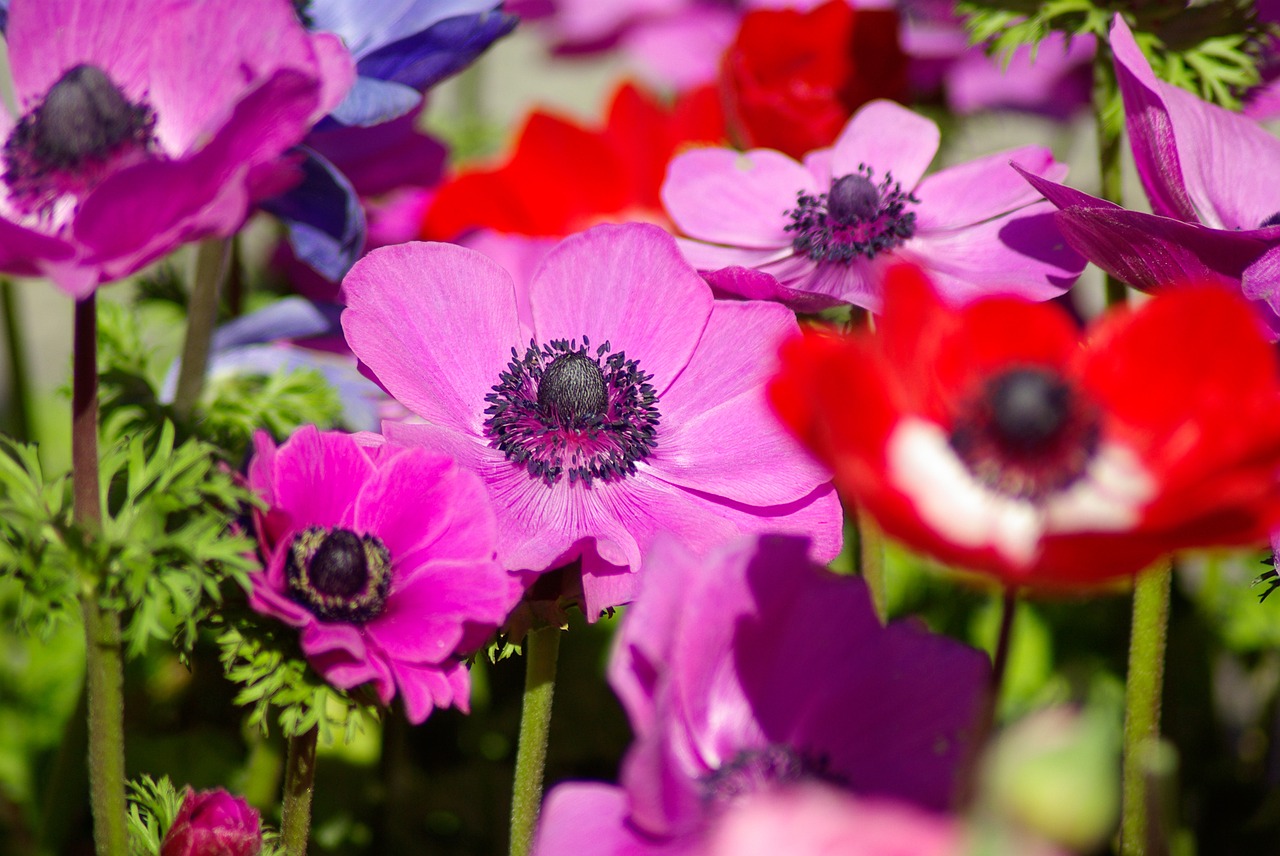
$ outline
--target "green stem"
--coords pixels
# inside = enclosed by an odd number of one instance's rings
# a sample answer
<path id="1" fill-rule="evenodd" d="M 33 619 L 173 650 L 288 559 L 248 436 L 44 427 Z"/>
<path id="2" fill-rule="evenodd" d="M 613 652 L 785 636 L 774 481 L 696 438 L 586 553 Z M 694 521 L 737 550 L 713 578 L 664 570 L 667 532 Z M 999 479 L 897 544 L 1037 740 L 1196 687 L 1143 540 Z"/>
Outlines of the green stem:
<path id="1" fill-rule="evenodd" d="M 957 808 L 963 810 L 971 804 L 978 792 L 977 781 L 983 753 L 995 729 L 1001 694 L 1012 644 L 1012 634 L 1017 612 L 1018 588 L 1009 586 L 1003 589 L 1000 625 L 992 657 L 992 668 L 985 698 L 974 732 L 961 768 L 960 789 L 956 799 Z"/>
<path id="2" fill-rule="evenodd" d="M 1131 637 L 1125 699 L 1125 715 L 1123 745 L 1123 786 L 1120 849 L 1122 856 L 1152 856 L 1146 848 L 1149 837 L 1147 812 L 1150 805 L 1148 790 L 1150 782 L 1147 760 L 1158 745 L 1172 568 L 1166 561 L 1141 573 L 1135 582 Z"/>
<path id="3" fill-rule="evenodd" d="M 858 510 L 855 514 L 858 542 L 857 569 L 867 585 L 875 612 L 882 624 L 887 621 L 887 599 L 885 573 L 884 540 L 883 535 L 875 521 L 864 511 Z"/>
<path id="4" fill-rule="evenodd" d="M 1111 52 L 1103 41 L 1099 39 L 1099 46 L 1095 56 L 1093 75 L 1093 105 L 1096 127 L 1101 184 L 1100 197 L 1117 204 L 1122 204 L 1123 179 L 1121 166 L 1122 160 L 1122 105 Z M 1127 294 L 1125 284 L 1109 274 L 1105 274 L 1106 305 L 1115 305 L 1125 301 Z"/>
<path id="5" fill-rule="evenodd" d="M 99 597 L 103 580 L 100 568 L 83 568 L 81 601 L 86 637 L 86 682 L 89 748 L 88 752 L 90 791 L 96 849 L 98 856 L 123 856 L 128 850 L 125 788 L 123 717 L 123 658 L 119 614 L 102 607 Z M 98 448 L 98 402 L 96 300 L 95 294 L 75 303 L 73 345 L 72 455 L 73 471 L 73 518 L 89 540 L 96 536 L 102 521 Z"/>
<path id="6" fill-rule="evenodd" d="M 214 238 L 202 241 L 197 247 L 191 299 L 188 308 L 188 322 L 173 405 L 175 412 L 184 418 L 190 414 L 203 388 L 213 330 L 216 322 L 219 292 L 228 267 L 229 251 L 231 244 L 230 239 Z"/>
<path id="7" fill-rule="evenodd" d="M 561 629 L 551 625 L 531 630 L 525 639 L 526 678 L 513 789 L 510 834 L 510 856 L 526 856 L 530 851 L 541 805 L 543 779 Z"/>
<path id="8" fill-rule="evenodd" d="M 315 726 L 302 734 L 289 738 L 283 799 L 280 844 L 286 856 L 306 856 L 310 831 L 318 730 Z"/>
<path id="9" fill-rule="evenodd" d="M 12 399 L 14 435 L 20 442 L 30 442 L 35 436 L 31 419 L 30 376 L 25 343 L 18 317 L 19 309 L 11 280 L 4 279 L 0 281 L 0 312 L 3 316 L 4 331 L 8 350 Z"/>

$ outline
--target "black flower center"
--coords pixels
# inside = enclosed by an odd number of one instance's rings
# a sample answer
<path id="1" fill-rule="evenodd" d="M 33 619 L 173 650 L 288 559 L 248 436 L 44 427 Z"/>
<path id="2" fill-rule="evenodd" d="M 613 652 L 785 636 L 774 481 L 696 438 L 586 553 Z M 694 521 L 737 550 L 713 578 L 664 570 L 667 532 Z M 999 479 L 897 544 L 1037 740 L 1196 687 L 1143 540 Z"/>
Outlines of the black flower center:
<path id="1" fill-rule="evenodd" d="M 646 459 L 654 450 L 659 417 L 656 394 L 646 373 L 622 352 L 612 353 L 608 341 L 592 352 L 586 336 L 580 348 L 575 341 L 557 340 L 541 346 L 532 341 L 522 356 L 514 347 L 511 361 L 488 396 L 484 426 L 491 445 L 547 485 L 554 484 L 567 473 L 570 483 L 620 479 L 635 472 L 637 463 Z"/>
<path id="2" fill-rule="evenodd" d="M 558 355 L 545 368 L 538 386 L 537 395 L 538 405 L 547 413 L 553 413 L 565 419 L 580 419 L 605 412 L 609 403 L 608 391 L 603 372 L 598 362 L 584 353 L 571 352 Z"/>
<path id="3" fill-rule="evenodd" d="M 722 810 L 742 798 L 756 793 L 805 781 L 820 781 L 838 785 L 848 784 L 846 779 L 832 771 L 826 757 L 812 757 L 783 744 L 772 744 L 762 748 L 744 749 L 717 769 L 703 776 L 699 783 L 702 800 L 711 811 Z"/>
<path id="4" fill-rule="evenodd" d="M 330 530 L 312 526 L 300 532 L 290 545 L 286 559 L 285 570 L 289 595 L 322 620 L 333 622 L 365 623 L 383 612 L 390 584 L 390 555 L 382 541 L 374 535 L 359 535 L 347 529 L 337 528 Z"/>
<path id="5" fill-rule="evenodd" d="M 998 492 L 1018 498 L 1040 501 L 1050 494 L 1065 488 L 1082 476 L 1098 447 L 1098 426 L 1096 414 L 1066 380 L 1052 370 L 1041 368 L 1014 368 L 987 378 L 978 395 L 964 406 L 950 437 L 951 446 L 977 479 Z"/>
<path id="6" fill-rule="evenodd" d="M 64 193 L 81 193 L 99 179 L 99 174 L 109 162 L 128 153 L 145 152 L 153 140 L 154 114 L 148 106 L 131 103 L 102 69 L 84 63 L 67 70 L 51 88 L 37 106 L 21 118 L 3 147 L 4 178 L 19 206 L 32 210 L 48 206 Z"/>
<path id="7" fill-rule="evenodd" d="M 783 212 L 791 221 L 783 228 L 792 235 L 793 251 L 814 261 L 850 264 L 859 257 L 870 259 L 882 252 L 895 248 L 914 235 L 916 214 L 907 207 L 920 201 L 912 195 L 904 192 L 888 172 L 878 184 L 873 181 L 874 174 L 870 167 L 860 164 L 857 172 L 835 178 L 827 193 L 813 195 L 803 192 L 798 193 L 796 207 Z"/>
<path id="8" fill-rule="evenodd" d="M 1280 225 L 1280 211 L 1277 211 L 1265 219 L 1260 223 L 1258 228 L 1267 228 L 1273 226 Z"/>

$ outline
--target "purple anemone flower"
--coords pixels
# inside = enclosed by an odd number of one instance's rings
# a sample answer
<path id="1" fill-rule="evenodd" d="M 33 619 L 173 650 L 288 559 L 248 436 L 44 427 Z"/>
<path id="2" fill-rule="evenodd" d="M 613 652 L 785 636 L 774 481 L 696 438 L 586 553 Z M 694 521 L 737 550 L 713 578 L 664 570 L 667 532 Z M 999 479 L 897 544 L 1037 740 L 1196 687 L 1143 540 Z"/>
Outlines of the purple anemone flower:
<path id="1" fill-rule="evenodd" d="M 1280 166 L 1280 141 L 1251 119 L 1203 101 L 1187 91 L 1157 79 L 1122 16 L 1114 17 L 1110 39 L 1125 110 L 1127 131 L 1139 176 L 1154 213 L 1132 211 L 1058 183 L 1047 176 L 1026 175 L 1027 180 L 1060 210 L 1055 217 L 1068 243 L 1095 264 L 1135 288 L 1148 290 L 1183 280 L 1210 281 L 1241 288 L 1248 298 L 1268 304 L 1267 320 L 1280 331 L 1280 203 L 1268 182 L 1258 180 Z"/>
<path id="2" fill-rule="evenodd" d="M 595 783 L 564 783 L 549 793 L 535 850 L 539 856 L 586 852 L 636 855 L 698 852 L 715 821 L 744 798 L 812 783 L 826 783 L 858 794 L 899 799 L 926 808 L 943 808 L 952 799 L 968 735 L 983 705 L 990 666 L 984 653 L 910 623 L 880 624 L 861 579 L 833 575 L 806 559 L 804 539 L 779 536 L 743 538 L 700 559 L 667 540 L 651 551 L 637 599 L 623 619 L 608 676 L 629 715 L 637 738 L 622 764 L 621 787 Z"/>
<path id="3" fill-rule="evenodd" d="M 804 311 L 848 303 L 879 311 L 884 270 L 903 260 L 924 268 L 946 296 L 959 301 L 995 292 L 1042 300 L 1058 296 L 1075 281 L 1085 262 L 1061 243 L 1049 205 L 1029 191 L 1008 163 L 1021 162 L 1032 173 L 1061 178 L 1067 171 L 1045 147 L 1029 146 L 993 155 L 923 177 L 939 146 L 939 130 L 934 122 L 892 102 L 880 100 L 865 105 L 850 119 L 833 147 L 809 153 L 803 165 L 774 150 L 694 149 L 672 159 L 662 190 L 663 203 L 676 226 L 690 237 L 679 245 L 687 258 L 719 290 L 748 297 L 772 297 Z"/>
<path id="4" fill-rule="evenodd" d="M 45 275 L 74 297 L 86 297 L 97 285 L 129 274 L 186 241 L 209 235 L 229 235 L 239 228 L 256 200 L 280 191 L 280 171 L 271 166 L 342 99 L 353 78 L 351 58 L 334 35 L 306 33 L 286 0 L 174 0 L 162 4 L 131 0 L 13 0 L 6 34 L 18 115 L 0 109 L 3 167 L 0 191 L 0 269 L 23 275 Z"/>
<path id="5" fill-rule="evenodd" d="M 334 110 L 329 118 L 342 125 L 373 126 L 407 114 L 421 106 L 423 91 L 466 67 L 498 39 L 510 33 L 519 19 L 502 11 L 502 0 L 301 0 L 295 3 L 304 21 L 314 29 L 339 34 L 355 58 L 357 78 L 346 98 Z"/>
<path id="6" fill-rule="evenodd" d="M 341 320 L 351 348 L 381 386 L 426 423 L 383 425 L 389 440 L 445 450 L 483 478 L 499 519 L 499 559 L 511 570 L 545 571 L 581 559 L 586 615 L 629 600 L 643 552 L 659 533 L 671 531 L 701 551 L 740 533 L 762 531 L 814 532 L 816 557 L 826 562 L 840 550 L 841 512 L 825 472 L 783 431 L 766 404 L 763 387 L 775 369 L 778 344 L 798 332 L 794 316 L 778 305 L 715 301 L 708 286 L 681 257 L 671 236 L 655 226 L 634 223 L 597 227 L 566 239 L 548 253 L 528 284 L 528 320 L 522 319 L 516 285 L 507 271 L 479 252 L 448 244 L 413 243 L 375 250 L 355 265 L 343 284 L 348 306 Z"/>
<path id="7" fill-rule="evenodd" d="M 349 688 L 369 683 L 385 705 L 399 693 L 408 719 L 419 724 L 437 707 L 469 708 L 469 673 L 461 658 L 479 648 L 517 602 L 524 587 L 495 561 L 496 528 L 481 482 L 445 455 L 425 449 L 407 449 L 305 426 L 279 447 L 263 432 L 255 437 L 256 454 L 249 467 L 249 485 L 262 498 L 267 510 L 255 513 L 256 529 L 267 567 L 253 577 L 252 608 L 300 630 L 300 644 L 311 665 L 334 686 Z"/>

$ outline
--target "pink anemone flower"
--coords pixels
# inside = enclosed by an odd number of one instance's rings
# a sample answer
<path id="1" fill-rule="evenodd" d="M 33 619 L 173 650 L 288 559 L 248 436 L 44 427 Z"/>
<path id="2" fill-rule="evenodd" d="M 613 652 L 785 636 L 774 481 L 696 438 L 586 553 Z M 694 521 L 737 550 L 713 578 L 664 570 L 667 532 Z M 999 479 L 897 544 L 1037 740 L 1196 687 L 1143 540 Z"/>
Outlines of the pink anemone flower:
<path id="1" fill-rule="evenodd" d="M 1060 179 L 1067 172 L 1046 147 L 1025 146 L 924 175 L 938 148 L 940 137 L 936 123 L 892 102 L 880 100 L 864 105 L 848 122 L 832 148 L 811 152 L 802 164 L 775 150 L 694 149 L 673 158 L 660 195 L 672 220 L 689 239 L 679 244 L 686 257 L 718 289 L 748 298 L 773 298 L 804 311 L 848 303 L 879 312 L 884 271 L 905 260 L 926 269 L 948 297 L 959 302 L 995 291 L 1042 301 L 1059 295 L 1073 284 L 1085 262 L 1064 244 L 1053 221 L 1052 207 L 1027 187 L 1010 163 L 1019 163 L 1030 173 Z"/>
<path id="2" fill-rule="evenodd" d="M 279 448 L 264 432 L 255 437 L 256 454 L 249 468 L 249 483 L 267 505 L 254 519 L 267 568 L 254 576 L 250 602 L 255 610 L 299 629 L 301 647 L 311 665 L 333 685 L 347 689 L 369 683 L 385 705 L 399 692 L 409 721 L 422 723 L 434 708 L 452 706 L 468 710 L 469 674 L 462 657 L 480 648 L 520 598 L 522 585 L 495 562 L 496 526 L 479 480 L 445 455 L 427 450 L 365 444 L 355 436 L 304 426 Z"/>
<path id="3" fill-rule="evenodd" d="M 0 184 L 0 269 L 14 274 L 46 276 L 79 300 L 100 284 L 124 277 L 187 241 L 210 235 L 230 235 L 242 225 L 254 201 L 280 191 L 293 174 L 277 167 L 281 155 L 342 100 L 354 77 L 351 58 L 335 35 L 307 33 L 286 0 L 12 0 L 6 34 L 17 112 L 0 111 L 3 169 Z"/>
<path id="4" fill-rule="evenodd" d="M 451 244 L 413 243 L 375 250 L 357 263 L 342 284 L 349 304 L 341 320 L 351 349 L 382 386 L 424 422 L 383 424 L 390 440 L 444 450 L 483 478 L 499 520 L 499 559 L 511 570 L 547 571 L 580 559 L 587 616 L 630 599 L 643 552 L 661 532 L 672 532 L 700 551 L 743 533 L 766 531 L 812 532 L 817 559 L 833 559 L 841 543 L 841 513 L 826 472 L 809 458 L 770 413 L 763 393 L 781 342 L 798 331 L 793 315 L 776 304 L 717 301 L 666 232 L 649 224 L 602 225 L 566 239 L 548 252 L 527 286 L 527 317 L 510 273 L 482 254 Z"/>

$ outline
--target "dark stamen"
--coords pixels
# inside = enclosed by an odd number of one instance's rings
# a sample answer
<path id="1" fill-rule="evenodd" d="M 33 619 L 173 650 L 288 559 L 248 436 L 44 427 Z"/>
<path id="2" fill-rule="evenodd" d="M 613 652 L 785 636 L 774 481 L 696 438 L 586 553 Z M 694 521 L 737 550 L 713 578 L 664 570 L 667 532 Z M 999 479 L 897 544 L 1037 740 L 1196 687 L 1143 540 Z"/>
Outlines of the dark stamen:
<path id="1" fill-rule="evenodd" d="M 585 354 L 567 353 L 556 357 L 544 370 L 538 386 L 537 398 L 539 405 L 566 418 L 582 418 L 604 413 L 608 405 L 608 394 L 603 373 L 598 363 Z"/>
<path id="2" fill-rule="evenodd" d="M 130 104 L 119 89 L 101 69 L 90 65 L 79 65 L 67 71 L 49 91 L 37 111 L 29 131 L 35 155 L 48 167 L 59 169 L 74 168 L 89 156 L 105 154 L 133 135 L 145 116 L 145 109 Z"/>
<path id="3" fill-rule="evenodd" d="M 369 569 L 363 546 L 359 537 L 349 530 L 337 529 L 325 538 L 311 558 L 307 573 L 311 585 L 321 594 L 345 598 L 349 598 L 366 587 L 368 581 Z"/>
<path id="4" fill-rule="evenodd" d="M 992 426 L 996 435 L 1011 447 L 1027 452 L 1042 448 L 1051 442 L 1065 425 L 1070 414 L 1071 402 L 1071 389 L 1059 378 L 1051 373 L 1030 369 L 1022 369 L 1004 373 L 991 382 L 988 394 L 993 418 Z"/>
<path id="5" fill-rule="evenodd" d="M 828 195 L 827 206 L 829 219 L 840 225 L 851 225 L 857 221 L 868 221 L 875 217 L 879 209 L 880 201 L 879 193 L 868 177 L 862 174 L 850 174 L 837 179 L 832 185 Z"/>
<path id="6" fill-rule="evenodd" d="M 359 535 L 343 527 L 330 530 L 313 526 L 298 533 L 290 544 L 286 555 L 285 572 L 289 596 L 323 621 L 361 623 L 371 620 L 382 613 L 390 586 L 391 558 L 386 546 L 374 535 Z"/>

